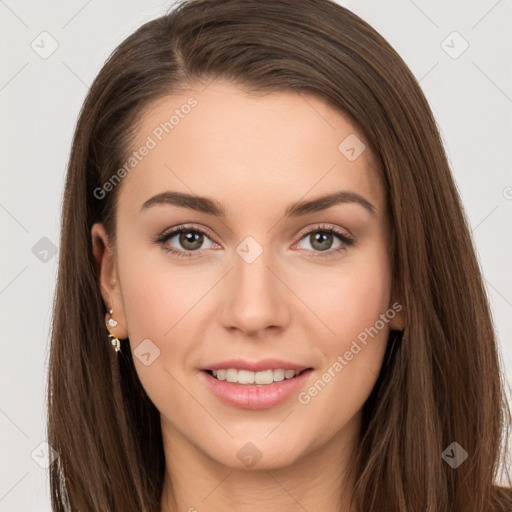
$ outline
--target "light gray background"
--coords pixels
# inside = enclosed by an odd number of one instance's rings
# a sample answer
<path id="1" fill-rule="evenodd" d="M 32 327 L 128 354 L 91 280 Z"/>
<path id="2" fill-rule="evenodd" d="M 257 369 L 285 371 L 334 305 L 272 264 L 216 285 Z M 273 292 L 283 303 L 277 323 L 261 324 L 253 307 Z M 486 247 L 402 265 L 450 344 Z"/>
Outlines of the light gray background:
<path id="1" fill-rule="evenodd" d="M 1 166 L 0 209 L 1 245 L 0 306 L 2 310 L 0 372 L 0 511 L 50 511 L 47 472 L 35 462 L 43 454 L 45 438 L 48 335 L 58 257 L 41 251 L 49 246 L 44 237 L 59 246 L 60 207 L 65 173 L 74 126 L 86 91 L 111 51 L 140 24 L 164 13 L 169 1 L 70 1 L 0 0 L 0 44 Z M 512 275 L 509 267 L 512 260 L 512 171 L 512 37 L 512 0 L 452 1 L 387 0 L 341 2 L 375 27 L 399 52 L 420 82 L 439 123 L 455 177 L 469 218 L 484 275 L 503 354 L 509 384 L 512 380 Z M 31 48 L 32 41 L 40 45 L 43 30 L 58 42 L 58 49 L 45 60 Z M 458 57 L 466 40 L 470 47 Z"/>

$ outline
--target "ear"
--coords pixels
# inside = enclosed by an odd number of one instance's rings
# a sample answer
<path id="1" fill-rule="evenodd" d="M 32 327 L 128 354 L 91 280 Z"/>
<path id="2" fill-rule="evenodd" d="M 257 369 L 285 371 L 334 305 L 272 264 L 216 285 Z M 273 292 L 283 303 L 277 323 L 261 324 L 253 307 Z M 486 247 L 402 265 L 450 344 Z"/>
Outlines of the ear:
<path id="1" fill-rule="evenodd" d="M 105 324 L 110 333 L 120 339 L 124 339 L 128 337 L 126 318 L 124 308 L 119 280 L 117 273 L 115 257 L 105 229 L 102 223 L 95 223 L 91 229 L 93 253 L 95 260 L 97 273 L 102 296 L 107 310 L 105 317 Z M 108 326 L 107 321 L 111 318 L 118 322 L 115 327 Z M 111 308 L 113 310 L 112 317 L 109 312 Z"/>

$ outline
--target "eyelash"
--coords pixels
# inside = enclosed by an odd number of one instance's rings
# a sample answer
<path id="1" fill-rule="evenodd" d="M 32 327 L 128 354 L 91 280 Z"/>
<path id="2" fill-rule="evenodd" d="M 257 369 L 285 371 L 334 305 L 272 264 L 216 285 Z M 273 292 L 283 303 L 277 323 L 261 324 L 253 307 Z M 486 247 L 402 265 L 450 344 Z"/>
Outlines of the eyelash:
<path id="1" fill-rule="evenodd" d="M 176 235 L 185 232 L 190 232 L 199 233 L 211 239 L 207 232 L 195 225 L 180 225 L 169 231 L 163 233 L 156 238 L 153 242 L 160 244 L 165 251 L 179 257 L 193 257 L 200 254 L 201 250 L 193 251 L 178 250 L 165 244 Z M 325 225 L 319 225 L 314 228 L 300 234 L 299 242 L 307 235 L 318 232 L 332 234 L 337 236 L 341 242 L 340 246 L 334 250 L 322 251 L 313 251 L 306 249 L 302 249 L 315 253 L 314 257 L 323 258 L 328 258 L 346 249 L 354 244 L 355 240 L 343 233 L 333 226 Z"/>

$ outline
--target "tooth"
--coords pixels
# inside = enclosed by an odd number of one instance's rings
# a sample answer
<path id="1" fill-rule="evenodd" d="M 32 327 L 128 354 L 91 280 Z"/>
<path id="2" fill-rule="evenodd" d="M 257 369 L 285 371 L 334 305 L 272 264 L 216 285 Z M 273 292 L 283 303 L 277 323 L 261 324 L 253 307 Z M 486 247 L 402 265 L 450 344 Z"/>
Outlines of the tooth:
<path id="1" fill-rule="evenodd" d="M 231 368 L 227 369 L 212 370 L 212 374 L 219 380 L 224 380 L 231 383 L 248 384 L 262 384 L 266 385 L 292 378 L 301 373 L 300 371 L 279 369 L 272 369 L 256 372 Z"/>
<path id="2" fill-rule="evenodd" d="M 238 370 L 238 383 L 243 384 L 251 384 L 255 382 L 255 373 L 251 371 L 245 370 Z"/>
<path id="3" fill-rule="evenodd" d="M 295 374 L 295 371 L 293 370 L 285 370 L 284 375 L 285 378 L 288 379 L 293 378 Z"/>
<path id="4" fill-rule="evenodd" d="M 273 370 L 268 370 L 264 371 L 256 372 L 255 377 L 255 383 L 258 384 L 271 384 L 273 381 Z"/>
<path id="5" fill-rule="evenodd" d="M 284 380 L 285 375 L 285 371 L 282 369 L 275 369 L 277 370 L 273 370 L 273 380 L 276 381 L 280 381 Z"/>
<path id="6" fill-rule="evenodd" d="M 238 376 L 238 370 L 234 369 L 227 369 L 226 372 L 226 381 L 232 383 L 237 382 Z"/>

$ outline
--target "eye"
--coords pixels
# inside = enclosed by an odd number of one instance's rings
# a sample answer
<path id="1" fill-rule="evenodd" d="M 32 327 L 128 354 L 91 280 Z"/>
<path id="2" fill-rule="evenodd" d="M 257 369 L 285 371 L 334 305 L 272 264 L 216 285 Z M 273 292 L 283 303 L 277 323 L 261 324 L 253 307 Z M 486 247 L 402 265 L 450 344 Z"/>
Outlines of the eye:
<path id="1" fill-rule="evenodd" d="M 218 245 L 213 242 L 205 231 L 197 227 L 188 225 L 190 226 L 179 226 L 171 230 L 164 233 L 157 238 L 156 242 L 161 244 L 164 249 L 165 250 L 181 257 L 188 257 L 195 256 L 192 252 L 198 252 L 202 249 L 212 248 L 213 245 Z M 203 246 L 205 239 L 210 241 L 210 245 L 203 248 Z M 177 248 L 173 243 L 178 245 L 180 247 Z"/>
<path id="2" fill-rule="evenodd" d="M 155 241 L 161 245 L 165 251 L 169 252 L 179 257 L 193 257 L 201 254 L 202 249 L 207 249 L 219 247 L 204 230 L 197 226 L 191 225 L 182 225 L 174 228 L 161 234 Z M 298 236 L 301 236 L 299 243 L 304 240 L 310 245 L 304 249 L 312 253 L 314 257 L 328 257 L 347 249 L 355 243 L 354 239 L 334 226 L 321 225 L 307 231 L 303 232 Z M 338 245 L 332 250 L 333 242 L 338 241 Z M 207 241 L 211 242 L 205 247 L 202 245 Z"/>
<path id="3" fill-rule="evenodd" d="M 354 239 L 337 228 L 332 226 L 321 225 L 312 230 L 307 231 L 301 239 L 306 241 L 309 246 L 305 249 L 314 253 L 314 257 L 328 257 L 345 250 L 354 244 Z M 335 243 L 338 238 L 338 245 L 332 250 L 333 243 Z"/>

